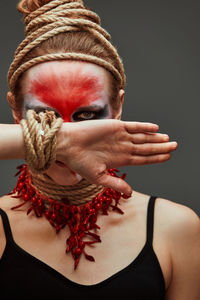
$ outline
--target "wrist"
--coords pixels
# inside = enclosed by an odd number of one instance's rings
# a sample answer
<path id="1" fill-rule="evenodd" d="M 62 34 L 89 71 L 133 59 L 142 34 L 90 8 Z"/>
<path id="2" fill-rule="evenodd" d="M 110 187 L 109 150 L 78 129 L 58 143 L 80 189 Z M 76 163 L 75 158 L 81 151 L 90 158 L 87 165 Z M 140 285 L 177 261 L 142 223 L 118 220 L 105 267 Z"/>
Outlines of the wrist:
<path id="1" fill-rule="evenodd" d="M 67 155 L 69 147 L 70 149 L 71 139 L 71 124 L 68 122 L 63 122 L 63 123 L 59 130 L 57 131 L 56 136 L 56 158 L 57 160 L 66 161 L 67 159 Z"/>

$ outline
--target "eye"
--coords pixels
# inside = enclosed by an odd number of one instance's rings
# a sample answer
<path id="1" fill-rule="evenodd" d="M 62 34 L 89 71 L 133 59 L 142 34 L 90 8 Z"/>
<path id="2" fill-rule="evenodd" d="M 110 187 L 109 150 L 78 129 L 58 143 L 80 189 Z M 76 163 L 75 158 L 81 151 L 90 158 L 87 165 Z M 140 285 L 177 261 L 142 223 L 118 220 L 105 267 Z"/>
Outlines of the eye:
<path id="1" fill-rule="evenodd" d="M 43 112 L 45 112 L 47 110 L 48 111 L 52 111 L 52 109 L 50 108 L 45 108 L 37 107 L 39 108 L 35 107 L 34 109 L 36 113 Z M 55 116 L 58 118 L 61 117 L 62 119 L 62 117 L 58 112 L 54 111 L 55 112 Z"/>
<path id="2" fill-rule="evenodd" d="M 74 119 L 78 119 L 89 120 L 97 116 L 98 112 L 92 111 L 84 111 L 86 112 L 76 113 L 73 117 Z"/>

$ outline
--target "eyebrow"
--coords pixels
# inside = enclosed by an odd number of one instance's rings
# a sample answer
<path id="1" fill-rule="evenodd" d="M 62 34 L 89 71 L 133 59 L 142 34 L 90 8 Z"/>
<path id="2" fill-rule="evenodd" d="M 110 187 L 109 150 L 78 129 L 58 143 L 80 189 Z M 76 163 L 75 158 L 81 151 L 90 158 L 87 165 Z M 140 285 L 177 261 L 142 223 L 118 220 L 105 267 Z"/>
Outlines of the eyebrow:
<path id="1" fill-rule="evenodd" d="M 50 111 L 51 110 L 59 114 L 59 112 L 55 109 L 51 107 L 45 106 L 40 106 L 42 105 L 38 106 L 38 105 L 25 104 L 25 110 L 33 109 L 34 110 L 46 110 Z M 84 110 L 91 109 L 102 109 L 103 107 L 99 105 L 95 104 L 93 105 L 88 106 L 80 107 L 75 111 L 77 112 L 86 111 Z"/>

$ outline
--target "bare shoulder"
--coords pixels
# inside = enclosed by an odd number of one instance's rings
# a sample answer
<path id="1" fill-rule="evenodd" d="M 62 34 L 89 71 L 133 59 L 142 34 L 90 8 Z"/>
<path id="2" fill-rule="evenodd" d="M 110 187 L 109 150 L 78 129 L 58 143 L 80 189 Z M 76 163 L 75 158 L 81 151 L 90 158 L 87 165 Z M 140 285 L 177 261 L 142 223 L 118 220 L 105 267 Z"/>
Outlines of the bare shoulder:
<path id="1" fill-rule="evenodd" d="M 168 249 L 171 257 L 172 274 L 170 277 L 165 299 L 170 300 L 181 299 L 185 300 L 190 299 L 200 299 L 200 289 L 199 285 L 200 269 L 200 219 L 196 212 L 189 207 L 163 198 L 157 198 L 156 201 L 158 221 L 164 231 Z"/>
<path id="2" fill-rule="evenodd" d="M 170 226 L 176 225 L 176 227 L 182 225 L 183 222 L 186 226 L 189 221 L 191 225 L 195 223 L 198 226 L 200 219 L 196 212 L 189 207 L 185 205 L 177 203 L 169 199 L 158 197 L 156 197 L 155 209 L 155 213 L 159 216 L 158 217 L 166 221 L 170 228 Z M 145 206 L 147 206 L 147 202 L 149 201 L 150 197 L 150 195 L 134 191 L 135 194 L 138 201 L 139 202 L 140 202 Z"/>
<path id="3" fill-rule="evenodd" d="M 159 197 L 156 198 L 154 213 L 155 223 L 154 230 L 159 232 L 159 235 L 164 237 L 168 245 L 171 252 L 178 253 L 175 251 L 185 243 L 189 243 L 194 244 L 197 239 L 200 239 L 200 219 L 196 212 L 188 206 L 174 202 L 174 201 Z M 138 201 L 141 201 L 142 205 L 146 207 L 149 200 L 150 196 L 145 194 L 139 193 L 137 192 Z"/>
<path id="4" fill-rule="evenodd" d="M 16 205 L 20 203 L 21 203 L 19 199 L 17 198 L 12 198 L 12 196 L 10 195 L 4 195 L 0 197 L 0 209 L 1 207 L 4 211 L 8 212 L 11 211 L 11 207 Z M 14 193 L 13 195 L 15 195 Z"/>
<path id="5" fill-rule="evenodd" d="M 192 234 L 192 231 L 199 231 L 200 229 L 200 219 L 196 212 L 188 206 L 174 202 L 170 200 L 163 198 L 159 198 L 159 196 L 156 200 L 156 206 L 160 216 L 165 222 L 167 224 L 168 230 L 174 238 L 177 234 Z"/>

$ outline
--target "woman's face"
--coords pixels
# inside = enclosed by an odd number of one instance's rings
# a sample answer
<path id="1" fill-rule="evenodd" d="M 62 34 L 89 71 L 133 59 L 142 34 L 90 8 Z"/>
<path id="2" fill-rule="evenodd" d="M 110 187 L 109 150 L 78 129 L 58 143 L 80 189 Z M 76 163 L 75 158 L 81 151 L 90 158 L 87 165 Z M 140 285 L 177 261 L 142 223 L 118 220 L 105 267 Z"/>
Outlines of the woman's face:
<path id="1" fill-rule="evenodd" d="M 26 113 L 28 109 L 33 109 L 38 112 L 46 109 L 53 110 L 63 118 L 64 122 L 77 122 L 94 119 L 108 119 L 115 118 L 109 101 L 111 94 L 109 73 L 103 68 L 97 65 L 88 62 L 62 61 L 51 61 L 36 65 L 29 69 L 24 75 L 22 81 L 22 93 L 24 97 L 23 106 L 22 117 L 26 119 Z M 63 185 L 72 185 L 78 183 L 82 178 L 80 175 L 70 170 L 67 166 L 56 161 L 45 173 L 49 176 L 57 183 Z M 120 93 L 122 101 L 123 96 L 122 89 Z"/>

